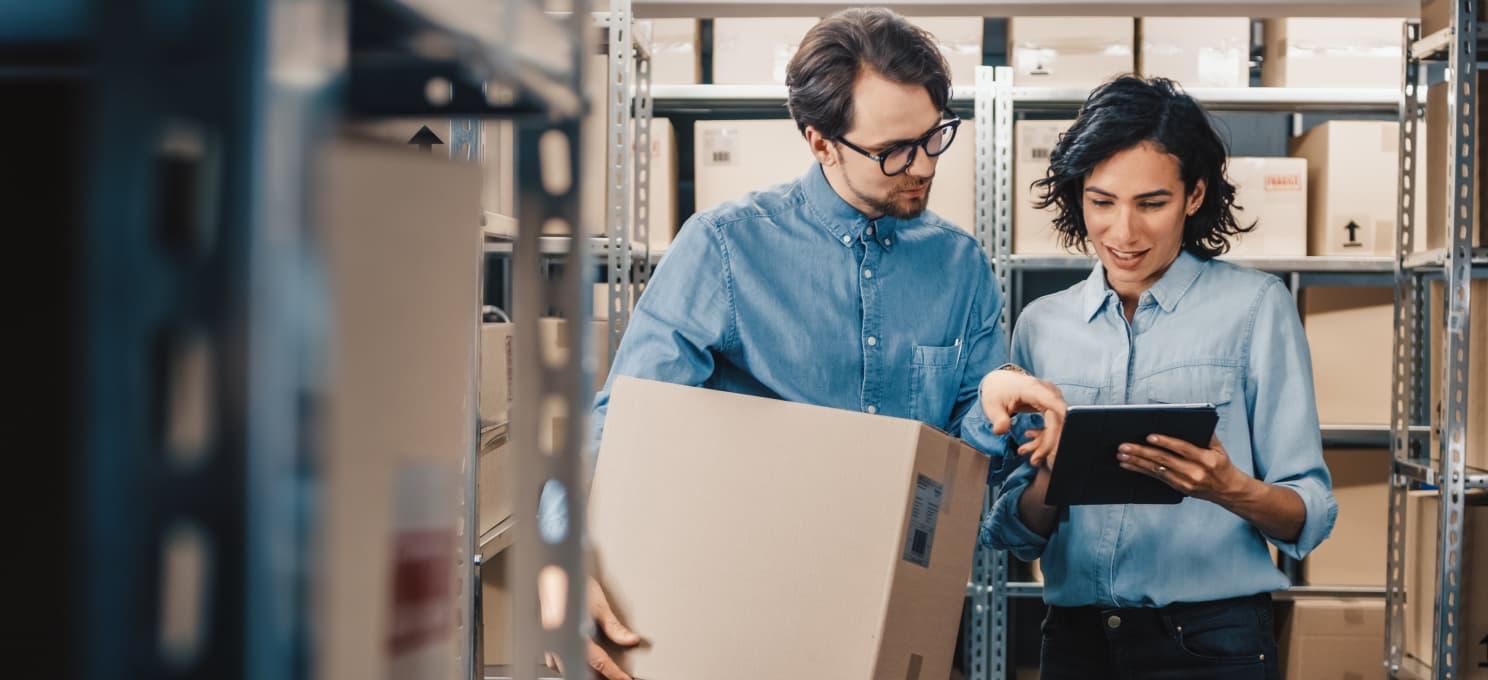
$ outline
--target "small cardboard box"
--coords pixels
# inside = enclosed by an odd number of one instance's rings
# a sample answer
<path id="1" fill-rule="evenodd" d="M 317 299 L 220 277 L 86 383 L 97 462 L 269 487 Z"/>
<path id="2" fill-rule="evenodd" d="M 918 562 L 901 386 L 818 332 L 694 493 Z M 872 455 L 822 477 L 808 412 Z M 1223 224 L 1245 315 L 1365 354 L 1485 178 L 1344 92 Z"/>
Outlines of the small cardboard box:
<path id="1" fill-rule="evenodd" d="M 787 66 L 798 49 L 806 33 L 819 21 L 815 18 L 716 18 L 713 23 L 713 83 L 718 84 L 785 84 Z"/>
<path id="2" fill-rule="evenodd" d="M 1383 587 L 1386 573 L 1387 514 L 1391 459 L 1389 449 L 1329 449 L 1324 451 L 1325 461 L 1332 478 L 1332 491 L 1340 509 L 1331 535 L 1306 557 L 1302 564 L 1304 581 L 1313 586 L 1350 586 Z"/>
<path id="3" fill-rule="evenodd" d="M 1185 88 L 1209 87 L 1241 88 L 1250 86 L 1250 19 L 1243 17 L 1210 18 L 1145 17 L 1139 19 L 1140 50 L 1138 54 L 1138 72 L 1145 77 L 1165 77 L 1176 81 Z"/>
<path id="4" fill-rule="evenodd" d="M 1331 121 L 1313 128 L 1291 142 L 1291 155 L 1307 158 L 1309 181 L 1309 255 L 1394 256 L 1398 214 L 1399 156 L 1399 124 L 1392 121 Z"/>
<path id="5" fill-rule="evenodd" d="M 589 505 L 596 569 L 618 614 L 649 643 L 624 655 L 621 662 L 634 676 L 663 680 L 836 677 L 893 680 L 948 677 L 986 486 L 987 458 L 965 444 L 919 422 L 626 378 L 615 383 Z"/>
<path id="6" fill-rule="evenodd" d="M 1435 677 L 1428 672 L 1434 667 L 1433 651 L 1437 600 L 1439 529 L 1441 508 L 1439 491 L 1414 491 L 1407 495 L 1405 569 L 1406 604 L 1405 667 L 1419 671 L 1424 668 L 1426 677 Z M 1488 584 L 1483 575 L 1488 572 L 1488 498 L 1479 493 L 1465 496 L 1464 530 L 1461 540 L 1461 584 L 1456 655 L 1458 660 L 1456 677 L 1465 680 L 1488 680 L 1488 629 Z"/>
<path id="7" fill-rule="evenodd" d="M 1012 252 L 1016 254 L 1045 255 L 1067 253 L 1059 244 L 1058 235 L 1053 229 L 1054 206 L 1039 211 L 1033 205 L 1042 192 L 1033 188 L 1031 183 L 1044 177 L 1048 171 L 1050 153 L 1061 135 L 1075 121 L 1069 120 L 1021 120 L 1014 123 L 1014 165 L 1013 169 L 1014 199 L 1012 234 Z"/>
<path id="8" fill-rule="evenodd" d="M 1307 249 L 1307 227 L 1308 163 L 1306 159 L 1285 157 L 1231 157 L 1227 163 L 1228 179 L 1236 187 L 1234 215 L 1238 224 L 1255 227 L 1253 231 L 1237 235 L 1231 242 L 1229 256 L 1304 256 Z"/>
<path id="9" fill-rule="evenodd" d="M 1302 318 L 1311 351 L 1315 391 L 1319 416 L 1324 425 L 1388 425 L 1391 417 L 1391 379 L 1394 326 L 1394 292 L 1391 288 L 1334 287 L 1308 287 L 1301 290 Z"/>
<path id="10" fill-rule="evenodd" d="M 1008 34 L 1010 59 L 1014 72 L 1014 84 L 1021 86 L 1042 86 L 1092 88 L 1118 75 L 1131 73 L 1135 70 L 1134 41 L 1135 20 L 1129 17 L 1014 17 L 1009 20 Z"/>
<path id="11" fill-rule="evenodd" d="M 1383 677 L 1385 612 L 1383 599 L 1326 599 L 1300 598 L 1279 608 L 1279 643 L 1283 677 L 1312 680 L 1346 680 Z"/>
<path id="12" fill-rule="evenodd" d="M 1267 87 L 1400 88 L 1403 51 L 1403 20 L 1375 18 L 1354 19 L 1330 18 L 1271 18 L 1264 21 L 1264 46 L 1262 66 L 1262 84 Z"/>

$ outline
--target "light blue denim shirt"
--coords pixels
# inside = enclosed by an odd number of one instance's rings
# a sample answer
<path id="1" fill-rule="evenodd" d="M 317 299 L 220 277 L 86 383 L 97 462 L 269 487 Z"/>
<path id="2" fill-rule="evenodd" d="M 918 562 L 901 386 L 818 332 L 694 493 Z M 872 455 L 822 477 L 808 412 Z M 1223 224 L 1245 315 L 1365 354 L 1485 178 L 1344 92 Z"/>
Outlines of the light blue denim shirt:
<path id="1" fill-rule="evenodd" d="M 994 435 L 979 402 L 980 378 L 1007 362 L 1007 338 L 1000 320 L 1002 303 L 988 259 L 973 237 L 927 210 L 915 219 L 868 218 L 841 198 L 815 163 L 802 177 L 694 215 L 686 222 L 640 298 L 592 411 L 593 451 L 597 452 L 614 379 L 622 375 L 917 420 L 959 437 L 995 459 L 993 472 L 1000 470 L 1008 438 Z M 539 522 L 544 535 L 559 536 L 568 523 L 563 493 L 543 493 Z"/>
<path id="2" fill-rule="evenodd" d="M 1306 505 L 1305 525 L 1295 542 L 1265 536 L 1246 520 L 1211 502 L 1187 497 L 1178 505 L 1069 506 L 1048 540 L 1034 533 L 1021 521 L 1017 505 L 1036 470 L 1025 463 L 1008 477 L 991 515 L 984 521 L 983 538 L 1025 560 L 1041 557 L 1047 603 L 1063 606 L 1154 606 L 1237 597 L 1285 588 L 1290 583 L 1269 558 L 1266 541 L 1298 560 L 1329 536 L 1337 511 L 1323 457 L 1308 347 L 1292 296 L 1277 277 L 1220 261 L 1204 260 L 1184 251 L 1152 289 L 1142 295 L 1130 325 L 1098 262 L 1087 280 L 1031 303 L 1018 320 L 1013 339 L 1013 361 L 1061 387 L 1068 404 L 1215 403 L 1220 414 L 1216 434 L 1237 468 L 1264 481 L 1294 490 Z"/>

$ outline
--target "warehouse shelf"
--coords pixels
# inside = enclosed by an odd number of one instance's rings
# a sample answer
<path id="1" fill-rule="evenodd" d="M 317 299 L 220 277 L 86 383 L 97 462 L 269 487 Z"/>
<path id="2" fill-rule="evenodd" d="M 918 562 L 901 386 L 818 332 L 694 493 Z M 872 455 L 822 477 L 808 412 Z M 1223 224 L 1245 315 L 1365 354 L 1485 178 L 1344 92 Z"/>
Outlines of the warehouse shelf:
<path id="1" fill-rule="evenodd" d="M 1192 88 L 1187 91 L 1213 110 L 1232 111 L 1249 111 L 1395 113 L 1398 109 L 1401 93 L 1391 88 L 1257 88 Z M 682 85 L 657 85 L 652 88 L 656 116 L 719 114 L 770 113 L 787 114 L 784 108 L 787 93 L 784 85 L 749 85 L 686 84 Z M 1066 110 L 1079 108 L 1091 91 L 1085 88 L 1015 87 L 1010 90 L 1013 103 L 1021 110 Z M 968 109 L 975 101 L 975 86 L 955 86 L 952 92 L 951 104 L 958 109 Z"/>
<path id="2" fill-rule="evenodd" d="M 1392 273 L 1395 259 L 1387 257 L 1353 257 L 1331 256 L 1277 257 L 1225 257 L 1219 258 L 1225 261 L 1270 272 L 1337 273 Z M 1095 261 L 1094 257 L 1079 255 L 1013 255 L 1008 256 L 1009 265 L 1015 270 L 1089 270 Z"/>
<path id="3" fill-rule="evenodd" d="M 1424 270 L 1441 269 L 1449 258 L 1450 252 L 1446 249 L 1432 249 L 1411 254 L 1404 259 L 1404 267 L 1409 270 Z M 1488 248 L 1476 248 L 1471 251 L 1470 258 L 1473 266 L 1488 266 Z"/>
<path id="4" fill-rule="evenodd" d="M 1440 460 L 1432 460 L 1429 465 L 1420 462 L 1408 460 L 1395 460 L 1395 472 L 1408 479 L 1430 486 L 1441 486 Z M 1465 467 L 1464 487 L 1468 489 L 1488 489 L 1488 470 L 1471 467 Z"/>
<path id="5" fill-rule="evenodd" d="M 573 236 L 540 236 L 539 241 L 539 251 L 542 256 L 555 259 L 569 256 L 573 249 Z M 488 233 L 485 240 L 484 251 L 488 253 L 511 254 L 514 250 L 515 242 L 508 236 Z M 589 252 L 596 257 L 605 258 L 611 250 L 609 239 L 604 237 L 591 237 L 584 239 L 589 244 Z M 651 264 L 659 263 L 666 251 L 665 249 L 653 249 L 649 255 Z M 639 261 L 642 255 L 642 248 L 631 244 L 632 257 Z"/>
<path id="6" fill-rule="evenodd" d="M 1131 2 L 1108 0 L 898 0 L 884 5 L 903 14 L 913 16 L 1131 16 L 1222 17 L 1239 16 L 1262 17 L 1292 16 L 1301 17 L 1370 17 L 1391 18 L 1419 15 L 1419 4 L 1401 0 L 1306 0 L 1299 2 L 1280 0 L 1252 0 L 1241 2 L 1154 0 Z M 862 4 L 851 0 L 637 0 L 635 5 L 638 18 L 759 17 L 819 17 Z"/>
<path id="7" fill-rule="evenodd" d="M 1306 598 L 1327 598 L 1384 597 L 1386 593 L 1383 586 L 1293 586 L 1284 590 L 1274 592 L 1273 597 L 1278 600 L 1292 600 Z M 1007 597 L 1030 599 L 1043 597 L 1044 584 L 1037 582 L 1007 582 L 1004 591 Z"/>
<path id="8" fill-rule="evenodd" d="M 490 665 L 485 667 L 483 674 L 484 680 L 516 680 L 516 674 L 510 665 Z M 561 674 L 545 667 L 539 667 L 534 670 L 533 677 L 537 680 L 565 680 Z"/>
<path id="9" fill-rule="evenodd" d="M 1453 28 L 1443 28 L 1414 42 L 1410 46 L 1410 54 L 1413 59 L 1420 61 L 1436 60 L 1445 58 L 1445 53 L 1454 33 Z M 1483 45 L 1483 36 L 1488 33 L 1488 23 L 1479 22 L 1477 26 L 1477 33 L 1479 37 L 1479 44 Z"/>
<path id="10" fill-rule="evenodd" d="M 1388 448 L 1391 444 L 1391 428 L 1387 425 L 1323 425 L 1321 429 L 1324 448 Z M 1427 435 L 1430 431 L 1429 426 L 1415 426 L 1409 429 L 1414 434 Z"/>

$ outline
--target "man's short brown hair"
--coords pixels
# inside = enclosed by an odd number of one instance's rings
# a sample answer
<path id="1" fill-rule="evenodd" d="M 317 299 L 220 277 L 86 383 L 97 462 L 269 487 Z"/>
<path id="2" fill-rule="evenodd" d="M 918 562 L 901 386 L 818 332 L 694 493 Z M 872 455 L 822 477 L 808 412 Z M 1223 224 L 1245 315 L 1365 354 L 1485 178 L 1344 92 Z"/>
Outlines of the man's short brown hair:
<path id="1" fill-rule="evenodd" d="M 949 68 L 932 35 L 891 10 L 880 8 L 854 8 L 839 12 L 821 21 L 809 30 L 787 68 L 788 107 L 802 134 L 808 125 L 814 127 L 827 139 L 837 139 L 851 129 L 853 117 L 852 97 L 853 87 L 862 69 L 870 69 L 897 83 L 923 85 L 938 110 L 945 110 L 950 96 Z"/>

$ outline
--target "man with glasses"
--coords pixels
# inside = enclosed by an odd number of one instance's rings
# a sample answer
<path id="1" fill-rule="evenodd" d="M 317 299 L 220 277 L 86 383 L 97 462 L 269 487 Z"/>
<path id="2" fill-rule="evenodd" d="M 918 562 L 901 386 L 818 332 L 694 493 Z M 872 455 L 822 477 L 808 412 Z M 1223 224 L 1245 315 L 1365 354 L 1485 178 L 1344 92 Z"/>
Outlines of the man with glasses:
<path id="1" fill-rule="evenodd" d="M 849 9 L 824 20 L 808 32 L 788 68 L 789 110 L 817 161 L 797 180 L 764 189 L 690 217 L 639 301 L 606 383 L 594 404 L 594 436 L 599 441 L 614 377 L 624 375 L 918 420 L 959 436 L 993 457 L 1006 457 L 1012 413 L 1043 413 L 1047 426 L 1018 450 L 1040 460 L 1054 451 L 1065 404 L 1056 388 L 1009 365 L 1005 331 L 1000 322 L 1002 304 L 988 259 L 971 236 L 926 209 L 939 155 L 950 151 L 960 121 L 948 112 L 949 70 L 932 36 L 887 9 Z M 591 609 L 601 634 L 622 647 L 640 642 L 612 613 L 598 584 L 590 584 Z M 589 663 L 606 679 L 628 678 L 599 647 L 591 644 Z M 552 521 L 561 504 L 545 498 L 543 521 Z"/>

